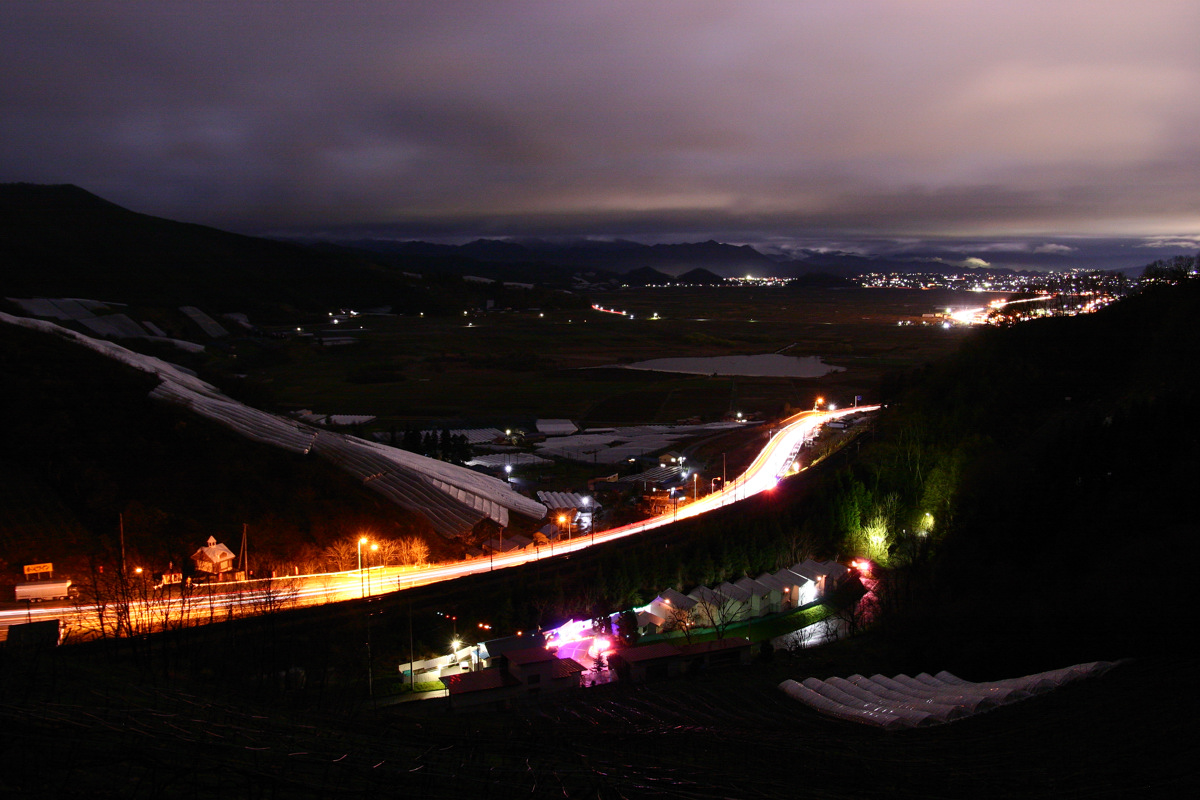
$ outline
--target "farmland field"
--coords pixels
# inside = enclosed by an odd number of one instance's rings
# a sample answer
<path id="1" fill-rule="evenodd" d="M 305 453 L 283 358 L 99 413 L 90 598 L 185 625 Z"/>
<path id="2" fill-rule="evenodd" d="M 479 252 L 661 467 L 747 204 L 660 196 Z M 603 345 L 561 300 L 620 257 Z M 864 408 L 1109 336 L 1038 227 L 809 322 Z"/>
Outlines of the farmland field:
<path id="1" fill-rule="evenodd" d="M 921 324 L 921 315 L 943 308 L 984 305 L 991 296 L 944 291 L 757 288 L 633 288 L 589 297 L 589 301 L 631 312 L 633 319 L 586 309 L 465 311 L 461 317 L 361 316 L 342 325 L 306 330 L 319 336 L 354 336 L 357 344 L 321 347 L 311 339 L 294 339 L 269 358 L 247 358 L 228 366 L 265 383 L 280 405 L 312 408 L 320 413 L 373 414 L 386 426 L 409 423 L 519 425 L 538 417 L 567 417 L 586 425 L 670 422 L 689 417 L 713 419 L 734 411 L 778 414 L 790 407 L 808 407 L 819 393 L 844 404 L 858 394 L 871 398 L 884 374 L 917 366 L 952 352 L 965 331 Z M 816 379 L 712 377 L 634 371 L 614 367 L 656 357 L 750 355 L 778 352 L 796 356 L 819 356 L 845 370 Z"/>

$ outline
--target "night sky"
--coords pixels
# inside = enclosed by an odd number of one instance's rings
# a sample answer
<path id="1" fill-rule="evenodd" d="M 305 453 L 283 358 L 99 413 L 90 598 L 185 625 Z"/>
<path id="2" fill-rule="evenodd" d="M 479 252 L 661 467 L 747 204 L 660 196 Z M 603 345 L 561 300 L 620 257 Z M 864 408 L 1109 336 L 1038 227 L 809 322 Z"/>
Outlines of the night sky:
<path id="1" fill-rule="evenodd" d="M 369 235 L 461 241 L 480 236 L 596 236 L 654 242 L 717 239 L 785 252 L 799 248 L 924 255 L 1010 266 L 1131 266 L 1200 246 L 1200 2 L 722 2 L 266 2 L 9 1 L 0 4 L 0 182 L 73 183 L 136 211 L 257 234 Z"/>

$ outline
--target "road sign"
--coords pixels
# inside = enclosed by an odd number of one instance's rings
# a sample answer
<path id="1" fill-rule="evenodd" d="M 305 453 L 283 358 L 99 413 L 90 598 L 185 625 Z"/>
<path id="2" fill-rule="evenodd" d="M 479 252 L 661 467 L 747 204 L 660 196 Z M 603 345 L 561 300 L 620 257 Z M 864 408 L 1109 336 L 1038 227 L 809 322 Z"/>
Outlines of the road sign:
<path id="1" fill-rule="evenodd" d="M 24 565 L 24 573 L 26 576 L 36 574 L 53 572 L 53 563 L 41 563 L 39 564 Z"/>

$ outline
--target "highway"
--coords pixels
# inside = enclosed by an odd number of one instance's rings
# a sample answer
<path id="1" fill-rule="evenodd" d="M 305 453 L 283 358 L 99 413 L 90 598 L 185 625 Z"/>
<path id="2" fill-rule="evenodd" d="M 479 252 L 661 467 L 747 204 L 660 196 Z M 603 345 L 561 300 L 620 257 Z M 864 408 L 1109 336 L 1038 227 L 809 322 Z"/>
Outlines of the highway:
<path id="1" fill-rule="evenodd" d="M 862 406 L 833 411 L 804 411 L 785 420 L 745 471 L 718 491 L 686 503 L 686 487 L 680 489 L 680 502 L 671 512 L 616 528 L 540 547 L 459 562 L 419 567 L 374 567 L 342 572 L 218 584 L 193 588 L 187 598 L 180 597 L 178 588 L 165 593 L 147 589 L 144 602 L 131 602 L 129 612 L 132 630 L 144 632 L 161 628 L 166 620 L 173 626 L 183 617 L 192 625 L 297 606 L 330 603 L 401 590 L 523 564 L 562 555 L 648 531 L 721 508 L 773 489 L 781 478 L 794 470 L 802 443 L 811 438 L 822 424 L 843 416 L 878 410 L 879 406 Z M 0 610 L 0 632 L 6 636 L 8 625 L 50 619 L 61 619 L 66 641 L 76 641 L 96 635 L 100 608 L 60 601 Z M 112 618 L 112 606 L 105 612 Z"/>

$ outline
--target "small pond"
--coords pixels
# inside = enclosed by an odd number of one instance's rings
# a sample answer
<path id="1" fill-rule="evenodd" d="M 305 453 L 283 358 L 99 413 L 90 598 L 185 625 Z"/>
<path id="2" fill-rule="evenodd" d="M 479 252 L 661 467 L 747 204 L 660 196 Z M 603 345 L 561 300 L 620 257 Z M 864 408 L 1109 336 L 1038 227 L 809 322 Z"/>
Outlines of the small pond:
<path id="1" fill-rule="evenodd" d="M 758 355 L 666 358 L 654 359 L 621 366 L 631 369 L 666 372 L 728 376 L 813 378 L 844 370 L 846 368 L 825 364 L 819 356 L 798 357 L 779 354 L 764 354 Z"/>

